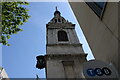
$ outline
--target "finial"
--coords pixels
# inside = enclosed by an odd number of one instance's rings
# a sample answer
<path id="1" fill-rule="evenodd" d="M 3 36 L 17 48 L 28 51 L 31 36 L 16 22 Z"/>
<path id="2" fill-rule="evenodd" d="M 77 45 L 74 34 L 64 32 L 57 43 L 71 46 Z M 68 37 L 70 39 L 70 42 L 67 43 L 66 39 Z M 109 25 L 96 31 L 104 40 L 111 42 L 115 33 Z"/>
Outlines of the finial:
<path id="1" fill-rule="evenodd" d="M 56 7 L 56 11 L 54 12 L 54 16 L 59 15 L 59 17 L 61 13 L 58 11 L 57 6 Z"/>
<path id="2" fill-rule="evenodd" d="M 56 7 L 56 11 L 58 11 L 57 6 Z"/>

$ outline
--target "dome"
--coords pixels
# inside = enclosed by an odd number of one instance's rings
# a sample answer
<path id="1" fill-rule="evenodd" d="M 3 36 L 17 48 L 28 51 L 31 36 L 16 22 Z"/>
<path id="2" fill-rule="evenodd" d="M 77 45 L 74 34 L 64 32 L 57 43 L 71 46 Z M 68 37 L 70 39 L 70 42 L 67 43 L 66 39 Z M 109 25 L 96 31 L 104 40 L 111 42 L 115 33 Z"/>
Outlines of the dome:
<path id="1" fill-rule="evenodd" d="M 60 15 L 61 14 L 58 10 L 56 5 L 56 11 L 54 12 L 54 16 L 58 15 L 56 14 Z"/>
<path id="2" fill-rule="evenodd" d="M 58 11 L 56 11 L 55 10 L 54 15 L 59 14 L 59 15 L 62 14 Z"/>

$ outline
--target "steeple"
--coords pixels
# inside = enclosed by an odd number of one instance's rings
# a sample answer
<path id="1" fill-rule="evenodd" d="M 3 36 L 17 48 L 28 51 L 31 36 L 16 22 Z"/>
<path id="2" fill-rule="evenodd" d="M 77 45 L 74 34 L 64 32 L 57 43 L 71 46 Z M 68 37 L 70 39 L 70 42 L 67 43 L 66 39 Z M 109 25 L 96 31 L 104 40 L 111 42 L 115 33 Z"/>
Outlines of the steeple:
<path id="1" fill-rule="evenodd" d="M 65 20 L 64 17 L 61 16 L 59 11 L 58 10 L 56 6 L 56 11 L 54 12 L 54 16 L 48 24 L 46 24 L 46 52 L 47 52 L 45 56 L 37 56 L 37 63 L 36 67 L 40 69 L 44 68 L 45 66 L 46 72 L 46 78 L 78 78 L 83 78 L 82 69 L 82 65 L 86 60 L 86 55 L 83 50 L 82 45 L 79 41 L 79 40 L 75 31 L 75 24 L 72 24 L 72 23 Z"/>
<path id="2" fill-rule="evenodd" d="M 56 11 L 54 12 L 54 16 L 57 17 L 59 17 L 61 14 L 58 10 L 56 5 Z"/>
<path id="3" fill-rule="evenodd" d="M 49 23 L 70 23 L 66 21 L 64 17 L 62 17 L 60 11 L 59 12 L 57 7 L 58 6 L 56 6 L 54 14 L 54 16 L 50 21 Z"/>
<path id="4" fill-rule="evenodd" d="M 64 17 L 61 16 L 59 11 L 58 10 L 56 6 L 56 10 L 54 14 L 55 15 L 52 19 L 46 26 L 47 30 L 46 28 L 46 51 L 47 53 L 45 57 L 46 63 L 46 70 L 47 78 L 82 78 L 82 63 L 86 61 L 86 55 L 83 50 L 82 45 L 79 41 L 79 40 L 75 31 L 75 24 L 73 24 L 70 22 L 66 21 Z"/>

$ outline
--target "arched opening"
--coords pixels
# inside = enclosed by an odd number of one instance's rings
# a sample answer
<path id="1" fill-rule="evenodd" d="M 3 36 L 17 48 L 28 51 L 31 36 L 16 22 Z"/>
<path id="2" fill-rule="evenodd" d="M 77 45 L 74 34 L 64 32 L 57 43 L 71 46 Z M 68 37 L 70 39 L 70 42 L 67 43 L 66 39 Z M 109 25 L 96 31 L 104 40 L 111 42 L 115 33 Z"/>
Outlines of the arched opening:
<path id="1" fill-rule="evenodd" d="M 62 31 L 58 31 L 58 41 L 68 41 L 68 37 L 66 32 L 61 30 Z"/>
<path id="2" fill-rule="evenodd" d="M 55 23 L 57 23 L 57 19 L 55 19 Z"/>
<path id="3" fill-rule="evenodd" d="M 58 22 L 61 22 L 61 20 L 62 19 L 58 18 Z"/>

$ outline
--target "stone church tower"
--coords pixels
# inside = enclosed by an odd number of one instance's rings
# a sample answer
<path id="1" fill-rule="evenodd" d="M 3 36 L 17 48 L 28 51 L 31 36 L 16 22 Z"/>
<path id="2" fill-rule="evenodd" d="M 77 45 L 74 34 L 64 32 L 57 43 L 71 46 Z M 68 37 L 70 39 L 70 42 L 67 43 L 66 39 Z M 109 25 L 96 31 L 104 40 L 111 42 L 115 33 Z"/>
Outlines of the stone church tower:
<path id="1" fill-rule="evenodd" d="M 76 34 L 75 29 L 75 24 L 73 24 L 70 22 L 66 21 L 64 17 L 61 16 L 61 14 L 57 9 L 57 7 L 56 6 L 56 11 L 54 12 L 54 16 L 51 20 L 46 26 L 47 31 L 46 35 L 47 43 L 46 47 L 47 51 L 46 58 L 47 56 L 46 61 L 46 77 L 49 78 L 83 78 L 82 73 L 82 66 L 83 62 L 87 61 L 86 60 L 86 55 L 83 50 L 82 47 L 82 43 L 81 45 Z"/>
<path id="2" fill-rule="evenodd" d="M 46 47 L 47 50 L 45 51 L 47 52 L 45 56 L 37 56 L 37 63 L 36 67 L 40 69 L 44 68 L 45 66 L 46 72 L 46 78 L 84 78 L 83 73 L 82 75 L 83 70 L 82 66 L 83 62 L 86 62 L 86 58 L 87 54 L 85 54 L 82 48 L 82 43 L 81 45 L 76 34 L 75 29 L 75 24 L 71 24 L 73 23 L 67 21 L 64 17 L 62 17 L 60 12 L 59 12 L 56 7 L 56 11 L 54 12 L 54 16 L 51 20 L 46 26 L 46 38 L 47 42 Z"/>

